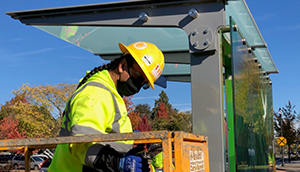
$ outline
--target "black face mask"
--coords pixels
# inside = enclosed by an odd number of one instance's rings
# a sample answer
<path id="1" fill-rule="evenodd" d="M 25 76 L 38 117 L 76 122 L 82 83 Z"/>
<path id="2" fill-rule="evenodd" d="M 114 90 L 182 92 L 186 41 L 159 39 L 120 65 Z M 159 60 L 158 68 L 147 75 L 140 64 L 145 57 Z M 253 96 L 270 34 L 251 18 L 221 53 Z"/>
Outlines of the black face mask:
<path id="1" fill-rule="evenodd" d="M 123 81 L 117 80 L 117 90 L 121 97 L 126 96 L 130 96 L 135 94 L 138 93 L 142 86 L 143 77 L 138 77 L 137 79 L 131 76 L 130 77 L 127 81 Z"/>

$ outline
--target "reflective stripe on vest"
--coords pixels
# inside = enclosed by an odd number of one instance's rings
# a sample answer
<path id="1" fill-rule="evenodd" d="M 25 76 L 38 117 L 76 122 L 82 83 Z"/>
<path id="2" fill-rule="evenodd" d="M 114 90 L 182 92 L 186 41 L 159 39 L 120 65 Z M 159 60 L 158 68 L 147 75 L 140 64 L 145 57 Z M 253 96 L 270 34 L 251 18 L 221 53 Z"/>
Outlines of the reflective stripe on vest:
<path id="1" fill-rule="evenodd" d="M 125 106 L 123 110 L 121 108 L 124 102 L 121 102 L 121 98 L 120 101 L 117 96 L 115 97 L 113 93 L 114 92 L 108 89 L 110 88 L 98 82 L 88 82 L 74 92 L 68 101 L 65 109 L 62 126 L 59 136 L 68 136 L 92 134 L 101 134 L 113 132 L 121 132 L 126 131 L 125 126 L 119 125 L 120 121 L 124 116 L 126 111 Z M 126 152 L 132 148 L 132 143 L 128 140 L 117 142 L 90 143 L 78 144 L 62 144 L 57 146 L 56 150 L 55 155 L 49 168 L 48 167 L 49 172 L 58 172 L 62 171 L 77 172 L 84 170 L 92 171 L 91 168 L 86 169 L 86 166 L 92 167 L 97 155 L 102 148 L 104 144 L 108 144 L 118 152 Z M 82 97 L 89 94 L 88 90 L 85 94 L 84 89 L 89 90 L 99 91 L 100 94 L 105 93 L 106 97 L 105 101 L 110 108 L 110 112 L 109 116 L 110 122 L 109 131 L 99 130 L 88 125 L 84 126 L 80 123 L 72 124 L 72 120 L 71 116 L 73 109 L 71 109 L 77 98 L 83 94 Z M 70 151 L 70 149 L 76 151 L 76 153 Z M 94 118 L 88 118 L 92 121 Z"/>
<path id="2" fill-rule="evenodd" d="M 155 169 L 153 165 L 151 164 L 149 165 L 150 169 L 150 172 L 155 172 Z"/>
<path id="3" fill-rule="evenodd" d="M 273 166 L 273 162 L 271 157 L 269 155 L 268 160 L 269 166 L 272 167 Z"/>
<path id="4" fill-rule="evenodd" d="M 70 128 L 70 132 L 68 129 L 68 124 L 70 121 L 69 114 L 71 111 L 71 103 L 75 96 L 82 91 L 87 86 L 94 86 L 105 89 L 111 93 L 114 103 L 115 113 L 114 120 L 112 126 L 112 131 L 109 133 L 120 133 L 120 127 L 118 121 L 121 117 L 121 115 L 118 107 L 117 102 L 112 92 L 104 85 L 100 83 L 96 82 L 89 82 L 83 86 L 77 91 L 73 94 L 68 102 L 67 107 L 67 111 L 64 111 L 65 120 L 64 123 L 65 128 L 61 128 L 59 135 L 60 136 L 73 136 L 77 134 L 105 134 L 93 128 L 85 126 L 78 125 L 74 125 Z"/>
<path id="5" fill-rule="evenodd" d="M 65 128 L 61 128 L 59 135 L 60 136 L 73 136 L 77 134 L 105 134 L 95 129 L 94 128 L 85 126 L 78 125 L 74 125 L 70 128 L 70 132 L 68 129 L 68 124 L 70 121 L 69 114 L 71 111 L 71 103 L 75 96 L 82 91 L 85 87 L 90 86 L 94 86 L 105 89 L 111 93 L 114 103 L 115 113 L 111 131 L 109 132 L 112 133 L 120 133 L 120 127 L 118 121 L 121 117 L 121 114 L 118 107 L 117 102 L 113 94 L 106 86 L 101 83 L 95 82 L 89 82 L 83 86 L 77 91 L 72 95 L 67 105 L 67 111 L 64 111 L 64 115 L 66 119 L 64 123 Z M 128 144 L 121 142 L 105 142 L 105 144 L 109 144 L 111 147 L 120 152 L 126 152 L 132 148 L 132 144 Z M 88 150 L 87 154 L 87 156 L 90 154 Z"/>

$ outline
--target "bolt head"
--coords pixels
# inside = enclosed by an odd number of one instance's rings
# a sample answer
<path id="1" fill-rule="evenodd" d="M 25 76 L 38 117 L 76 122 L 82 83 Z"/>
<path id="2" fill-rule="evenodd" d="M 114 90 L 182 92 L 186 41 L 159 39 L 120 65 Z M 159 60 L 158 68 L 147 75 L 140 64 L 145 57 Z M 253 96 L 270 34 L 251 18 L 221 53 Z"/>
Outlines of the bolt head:
<path id="1" fill-rule="evenodd" d="M 236 24 L 233 26 L 233 30 L 236 31 L 238 30 L 238 28 Z"/>
<path id="2" fill-rule="evenodd" d="M 144 12 L 143 12 L 139 14 L 139 19 L 145 22 L 149 20 L 149 19 L 148 15 Z"/>
<path id="3" fill-rule="evenodd" d="M 189 14 L 190 17 L 194 18 L 194 19 L 198 17 L 199 14 L 196 9 L 190 9 L 188 14 Z"/>

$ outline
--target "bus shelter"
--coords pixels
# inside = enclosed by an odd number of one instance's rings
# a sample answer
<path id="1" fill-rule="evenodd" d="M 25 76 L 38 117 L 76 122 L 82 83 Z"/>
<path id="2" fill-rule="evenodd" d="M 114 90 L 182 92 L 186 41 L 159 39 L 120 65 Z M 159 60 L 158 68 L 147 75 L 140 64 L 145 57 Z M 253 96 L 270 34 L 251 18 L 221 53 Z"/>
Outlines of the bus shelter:
<path id="1" fill-rule="evenodd" d="M 162 75 L 156 84 L 166 88 L 167 81 L 191 82 L 193 133 L 203 135 L 208 137 L 210 171 L 268 171 L 275 167 L 269 164 L 268 157 L 273 155 L 273 144 L 272 83 L 268 75 L 278 71 L 269 52 L 266 44 L 244 0 L 179 0 L 175 1 L 165 0 L 130 0 L 124 1 L 75 6 L 62 7 L 22 11 L 7 12 L 8 15 L 24 24 L 34 26 L 48 33 L 82 48 L 106 60 L 111 60 L 119 56 L 118 41 L 128 45 L 134 42 L 142 40 L 156 44 L 164 52 L 166 65 Z"/>

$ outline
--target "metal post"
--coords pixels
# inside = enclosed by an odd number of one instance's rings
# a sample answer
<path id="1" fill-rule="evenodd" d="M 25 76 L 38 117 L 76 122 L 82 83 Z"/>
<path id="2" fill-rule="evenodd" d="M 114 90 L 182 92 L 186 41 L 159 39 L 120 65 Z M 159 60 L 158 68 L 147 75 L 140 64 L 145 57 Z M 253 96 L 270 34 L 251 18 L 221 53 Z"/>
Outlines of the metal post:
<path id="1" fill-rule="evenodd" d="M 284 157 L 283 146 L 281 146 L 282 160 L 282 166 L 284 166 Z M 281 121 L 281 136 L 283 136 L 282 129 L 282 118 Z"/>
<path id="2" fill-rule="evenodd" d="M 280 107 L 278 112 L 280 116 L 281 122 L 280 120 L 281 132 L 281 136 L 283 137 L 282 123 L 282 111 Z M 283 146 L 281 146 L 282 161 L 282 166 L 284 166 L 284 157 Z"/>

